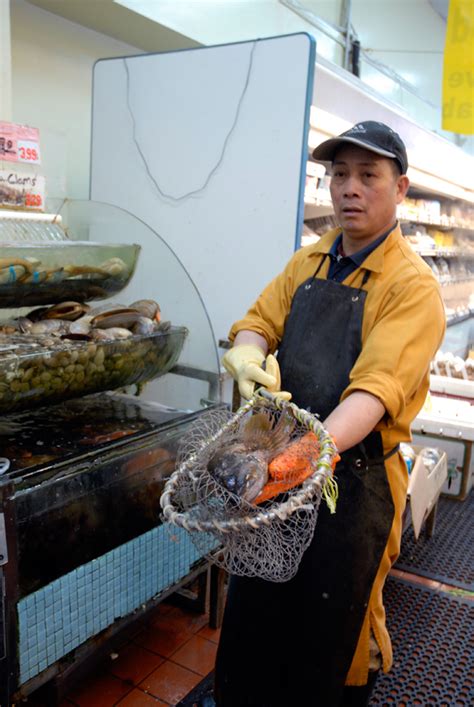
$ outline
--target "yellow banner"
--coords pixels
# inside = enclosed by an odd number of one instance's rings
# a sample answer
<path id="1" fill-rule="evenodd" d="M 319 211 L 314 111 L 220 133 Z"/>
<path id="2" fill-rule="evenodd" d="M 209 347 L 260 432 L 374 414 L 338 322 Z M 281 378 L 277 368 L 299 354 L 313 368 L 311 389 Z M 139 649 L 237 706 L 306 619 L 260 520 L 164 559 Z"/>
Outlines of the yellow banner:
<path id="1" fill-rule="evenodd" d="M 474 0 L 450 0 L 444 54 L 443 83 L 443 110 L 442 129 L 465 135 L 474 134 Z"/>

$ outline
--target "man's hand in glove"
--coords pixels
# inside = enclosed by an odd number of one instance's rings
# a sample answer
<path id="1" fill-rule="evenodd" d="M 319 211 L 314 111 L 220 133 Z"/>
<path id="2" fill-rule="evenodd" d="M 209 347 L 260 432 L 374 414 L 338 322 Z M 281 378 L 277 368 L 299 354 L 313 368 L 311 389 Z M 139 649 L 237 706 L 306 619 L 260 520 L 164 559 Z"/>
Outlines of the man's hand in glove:
<path id="1" fill-rule="evenodd" d="M 270 354 L 267 358 L 259 346 L 252 344 L 239 344 L 226 352 L 222 359 L 222 364 L 237 382 L 241 396 L 247 399 L 252 397 L 256 382 L 282 399 L 288 401 L 292 394 L 284 392 L 279 395 L 281 382 L 280 371 L 276 358 Z M 265 361 L 265 371 L 262 366 Z"/>

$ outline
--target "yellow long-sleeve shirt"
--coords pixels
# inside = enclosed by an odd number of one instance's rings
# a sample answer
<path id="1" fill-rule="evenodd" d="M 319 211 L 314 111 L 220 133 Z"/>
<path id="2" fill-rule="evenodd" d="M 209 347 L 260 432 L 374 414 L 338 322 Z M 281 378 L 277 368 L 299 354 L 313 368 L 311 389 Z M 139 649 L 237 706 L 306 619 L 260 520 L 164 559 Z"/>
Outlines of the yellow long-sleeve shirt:
<path id="1" fill-rule="evenodd" d="M 410 425 L 422 407 L 429 387 L 429 364 L 441 344 L 445 329 L 445 314 L 440 288 L 430 269 L 405 240 L 398 225 L 390 234 L 342 284 L 354 287 L 361 286 L 364 270 L 370 270 L 370 276 L 363 289 L 367 291 L 362 327 L 362 350 L 351 371 L 349 385 L 341 394 L 341 401 L 356 390 L 368 391 L 383 403 L 386 413 L 376 428 L 381 434 L 385 453 L 401 442 L 411 440 Z M 382 601 L 382 591 L 386 577 L 400 550 L 402 515 L 405 506 L 408 478 L 405 464 L 399 453 L 389 458 L 385 464 L 395 508 L 394 521 L 372 590 L 368 608 L 357 647 L 347 679 L 347 684 L 361 685 L 366 683 L 369 663 L 369 637 L 371 628 L 382 652 L 384 671 L 389 671 L 392 661 L 391 643 L 385 624 L 385 613 Z M 276 350 L 282 337 L 294 294 L 298 288 L 307 278 L 312 277 L 340 231 L 335 229 L 325 234 L 318 243 L 301 249 L 295 253 L 283 271 L 265 289 L 244 317 L 233 325 L 229 336 L 232 341 L 239 330 L 252 330 L 265 337 L 271 353 Z M 328 257 L 316 277 L 326 279 L 329 266 Z"/>

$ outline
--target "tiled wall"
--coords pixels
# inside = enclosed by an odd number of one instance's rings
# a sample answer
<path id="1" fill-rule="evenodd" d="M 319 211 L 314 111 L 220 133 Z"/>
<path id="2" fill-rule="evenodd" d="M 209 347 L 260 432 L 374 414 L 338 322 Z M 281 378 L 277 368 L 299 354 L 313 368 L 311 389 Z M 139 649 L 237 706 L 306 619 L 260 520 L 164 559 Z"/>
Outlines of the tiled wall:
<path id="1" fill-rule="evenodd" d="M 129 614 L 159 593 L 177 583 L 190 572 L 192 565 L 200 556 L 186 531 L 163 524 L 63 576 L 18 602 L 20 685 L 33 677 L 90 638 L 106 628 L 116 620 Z"/>

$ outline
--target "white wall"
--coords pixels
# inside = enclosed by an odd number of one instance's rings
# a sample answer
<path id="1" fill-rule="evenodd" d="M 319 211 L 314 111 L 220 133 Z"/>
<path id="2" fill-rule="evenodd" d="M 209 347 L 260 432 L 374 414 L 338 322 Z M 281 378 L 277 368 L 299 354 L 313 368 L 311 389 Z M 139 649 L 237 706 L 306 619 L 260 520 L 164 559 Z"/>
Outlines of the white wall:
<path id="1" fill-rule="evenodd" d="M 92 66 L 97 59 L 106 57 L 139 54 L 140 50 L 33 6 L 23 0 L 11 0 L 12 101 L 12 121 L 39 128 L 42 154 L 41 173 L 45 175 L 47 196 L 57 197 L 88 198 L 89 191 Z"/>

